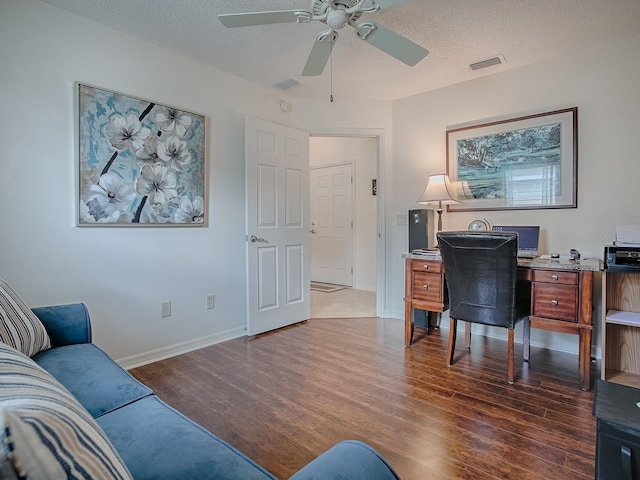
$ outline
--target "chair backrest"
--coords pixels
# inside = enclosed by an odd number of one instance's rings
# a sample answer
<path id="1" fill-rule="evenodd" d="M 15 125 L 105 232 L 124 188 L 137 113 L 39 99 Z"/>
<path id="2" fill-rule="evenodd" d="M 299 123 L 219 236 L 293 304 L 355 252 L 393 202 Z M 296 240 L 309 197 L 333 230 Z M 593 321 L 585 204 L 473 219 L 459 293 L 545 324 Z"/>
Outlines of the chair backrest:
<path id="1" fill-rule="evenodd" d="M 517 244 L 517 234 L 497 232 L 462 232 L 438 232 L 437 237 L 449 293 L 451 317 L 459 320 L 509 328 L 513 328 L 516 321 Z"/>

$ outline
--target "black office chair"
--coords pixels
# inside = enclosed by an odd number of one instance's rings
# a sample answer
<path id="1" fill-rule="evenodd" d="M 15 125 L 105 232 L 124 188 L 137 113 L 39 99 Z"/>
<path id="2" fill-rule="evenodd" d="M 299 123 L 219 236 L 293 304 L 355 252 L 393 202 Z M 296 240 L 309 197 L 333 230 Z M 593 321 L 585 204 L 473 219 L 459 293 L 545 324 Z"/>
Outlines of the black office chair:
<path id="1" fill-rule="evenodd" d="M 437 237 L 449 292 L 450 308 L 450 324 L 448 348 L 446 361 L 448 366 L 452 366 L 455 347 L 458 320 L 465 321 L 465 346 L 470 349 L 472 323 L 508 328 L 508 383 L 514 383 L 514 327 L 520 321 L 525 320 L 525 332 L 529 330 L 530 298 L 530 289 L 517 287 L 517 234 L 498 232 L 463 232 L 438 232 Z M 525 333 L 523 342 L 528 343 L 528 337 Z"/>

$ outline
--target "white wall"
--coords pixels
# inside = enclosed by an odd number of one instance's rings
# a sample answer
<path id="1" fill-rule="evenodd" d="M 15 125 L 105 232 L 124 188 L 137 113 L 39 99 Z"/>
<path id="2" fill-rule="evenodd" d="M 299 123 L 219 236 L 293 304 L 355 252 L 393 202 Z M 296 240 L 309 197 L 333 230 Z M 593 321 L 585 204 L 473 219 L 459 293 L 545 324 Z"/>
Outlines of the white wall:
<path id="1" fill-rule="evenodd" d="M 354 201 L 353 216 L 354 220 L 353 237 L 353 265 L 354 269 L 353 280 L 353 288 L 368 291 L 376 291 L 377 201 L 377 196 L 373 196 L 371 190 L 371 180 L 377 178 L 377 164 L 378 148 L 376 139 L 369 137 L 324 137 L 312 136 L 310 140 L 310 150 L 309 155 L 311 167 L 349 163 L 353 164 L 353 179 Z"/>
<path id="2" fill-rule="evenodd" d="M 0 274 L 33 306 L 85 301 L 93 319 L 94 341 L 121 360 L 184 342 L 216 340 L 244 334 L 246 322 L 245 296 L 244 185 L 244 115 L 249 115 L 289 125 L 292 117 L 279 111 L 278 102 L 282 95 L 272 92 L 36 0 L 4 0 L 0 5 L 0 101 L 2 116 L 0 134 L 0 199 L 3 207 L 0 231 Z M 208 124 L 209 228 L 75 228 L 74 81 L 79 81 L 206 115 Z M 171 300 L 173 316 L 161 319 L 161 301 Z M 206 310 L 205 296 L 209 293 L 216 294 L 216 309 Z"/>
<path id="3" fill-rule="evenodd" d="M 577 106 L 579 131 L 578 170 L 578 209 L 478 212 L 445 212 L 443 216 L 444 229 L 465 229 L 472 219 L 486 217 L 491 224 L 539 224 L 544 232 L 541 243 L 541 251 L 568 253 L 569 249 L 576 248 L 586 257 L 602 258 L 604 245 L 613 239 L 616 224 L 640 223 L 640 210 L 638 206 L 638 180 L 640 176 L 640 158 L 636 139 L 640 130 L 640 37 L 635 37 L 546 62 L 486 77 L 393 102 L 393 196 L 389 202 L 390 214 L 401 213 L 412 207 L 424 188 L 429 174 L 446 171 L 446 127 L 482 122 L 487 119 L 504 118 Z M 388 274 L 388 290 L 389 308 L 394 316 L 402 316 L 403 276 L 402 262 L 395 262 Z M 533 330 L 531 342 L 577 352 L 577 337 Z M 406 229 L 390 229 L 394 234 L 388 241 L 391 258 L 398 258 L 406 246 Z M 594 316 L 596 331 L 595 345 L 599 345 L 600 293 L 598 273 L 594 293 L 597 307 Z"/>

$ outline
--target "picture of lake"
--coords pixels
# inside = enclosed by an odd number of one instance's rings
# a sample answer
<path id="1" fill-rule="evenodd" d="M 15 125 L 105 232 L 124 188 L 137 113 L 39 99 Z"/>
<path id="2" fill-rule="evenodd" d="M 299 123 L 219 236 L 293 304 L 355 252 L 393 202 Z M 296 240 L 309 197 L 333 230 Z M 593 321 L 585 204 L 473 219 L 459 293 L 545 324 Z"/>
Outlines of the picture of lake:
<path id="1" fill-rule="evenodd" d="M 562 170 L 561 151 L 562 123 L 545 125 L 457 140 L 458 163 L 457 180 L 466 182 L 474 199 L 505 199 L 508 205 L 538 205 L 542 203 L 554 203 L 553 199 L 562 196 Z"/>

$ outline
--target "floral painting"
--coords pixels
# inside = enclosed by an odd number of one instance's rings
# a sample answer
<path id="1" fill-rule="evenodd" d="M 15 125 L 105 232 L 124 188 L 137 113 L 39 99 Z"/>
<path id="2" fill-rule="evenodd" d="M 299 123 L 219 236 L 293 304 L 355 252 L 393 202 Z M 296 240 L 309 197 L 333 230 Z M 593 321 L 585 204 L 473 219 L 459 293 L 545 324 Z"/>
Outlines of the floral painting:
<path id="1" fill-rule="evenodd" d="M 78 202 L 78 225 L 174 225 L 202 226 L 206 224 L 205 181 L 205 120 L 204 116 L 79 83 L 78 88 L 79 195 Z"/>

